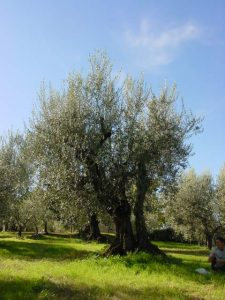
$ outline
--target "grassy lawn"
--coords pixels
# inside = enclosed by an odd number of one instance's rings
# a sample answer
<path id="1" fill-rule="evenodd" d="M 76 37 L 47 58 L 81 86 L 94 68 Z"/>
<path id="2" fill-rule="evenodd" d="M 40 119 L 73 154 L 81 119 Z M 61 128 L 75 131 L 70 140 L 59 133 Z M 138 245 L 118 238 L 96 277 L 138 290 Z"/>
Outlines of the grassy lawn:
<path id="1" fill-rule="evenodd" d="M 0 233 L 0 299 L 5 300 L 60 299 L 58 300 L 69 299 L 150 299 L 225 299 L 225 275 L 218 274 L 202 275 L 195 273 L 195 269 L 200 267 L 209 268 L 207 261 L 208 250 L 203 247 L 183 244 L 158 242 L 157 245 L 169 255 L 167 260 L 142 253 L 130 254 L 125 257 L 116 257 L 106 258 L 101 255 L 106 245 L 94 243 L 86 243 L 78 239 L 57 235 L 43 237 L 39 240 L 34 240 L 26 236 L 22 239 L 18 239 L 15 234 Z"/>

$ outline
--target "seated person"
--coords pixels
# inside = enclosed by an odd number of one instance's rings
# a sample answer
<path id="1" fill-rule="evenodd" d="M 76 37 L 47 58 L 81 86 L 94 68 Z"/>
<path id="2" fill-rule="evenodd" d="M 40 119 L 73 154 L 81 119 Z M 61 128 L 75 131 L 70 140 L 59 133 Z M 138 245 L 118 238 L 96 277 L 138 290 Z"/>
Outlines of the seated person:
<path id="1" fill-rule="evenodd" d="M 217 237 L 215 241 L 216 247 L 213 248 L 211 253 L 209 256 L 209 257 L 208 261 L 211 262 L 212 268 L 213 270 L 218 271 L 225 271 L 225 241 L 223 238 L 219 237 Z"/>

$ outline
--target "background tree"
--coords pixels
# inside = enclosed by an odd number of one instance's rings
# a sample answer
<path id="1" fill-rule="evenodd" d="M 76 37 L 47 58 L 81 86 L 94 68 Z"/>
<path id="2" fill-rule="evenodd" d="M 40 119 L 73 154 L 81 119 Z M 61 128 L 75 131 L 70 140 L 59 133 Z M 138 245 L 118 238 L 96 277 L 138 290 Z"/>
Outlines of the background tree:
<path id="1" fill-rule="evenodd" d="M 218 217 L 220 220 L 222 227 L 225 228 L 225 164 L 221 169 L 218 176 L 217 180 L 216 189 L 216 193 L 218 204 L 218 212 L 217 210 Z"/>
<path id="2" fill-rule="evenodd" d="M 12 222 L 16 223 L 19 227 L 19 222 L 13 222 L 18 219 L 19 211 L 22 203 L 29 193 L 31 185 L 32 170 L 31 166 L 28 161 L 25 150 L 26 148 L 26 143 L 25 139 L 21 134 L 9 132 L 7 137 L 1 141 L 0 156 L 0 179 L 1 183 L 0 188 L 0 203 L 1 209 L 0 216 L 3 222 L 7 223 Z M 14 221 L 13 220 L 14 216 L 15 217 Z"/>
<path id="3" fill-rule="evenodd" d="M 217 204 L 215 190 L 212 177 L 211 175 L 206 173 L 202 175 L 197 176 L 193 169 L 188 174 L 183 175 L 179 183 L 177 193 L 169 199 L 167 213 L 171 221 L 171 224 L 175 231 L 183 234 L 185 238 L 194 241 L 200 241 L 207 242 L 208 247 L 211 248 L 213 235 L 220 226 L 220 222 L 216 213 L 217 209 Z"/>
<path id="4" fill-rule="evenodd" d="M 151 233 L 156 230 L 160 230 L 168 227 L 167 226 L 167 225 L 165 213 L 165 207 L 166 205 L 163 197 L 163 193 L 154 192 L 156 193 L 150 192 L 152 193 L 147 194 L 145 203 L 144 208 L 144 214 L 146 222 L 146 225 L 148 233 Z"/>

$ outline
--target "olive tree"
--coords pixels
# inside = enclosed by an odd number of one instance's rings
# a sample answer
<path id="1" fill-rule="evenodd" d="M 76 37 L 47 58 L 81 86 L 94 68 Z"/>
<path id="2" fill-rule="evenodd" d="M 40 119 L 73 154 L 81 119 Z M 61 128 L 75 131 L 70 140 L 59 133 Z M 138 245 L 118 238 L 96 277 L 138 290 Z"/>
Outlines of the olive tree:
<path id="1" fill-rule="evenodd" d="M 82 205 L 92 211 L 99 207 L 107 212 L 112 218 L 115 224 L 116 232 L 115 240 L 107 251 L 108 254 L 123 253 L 137 249 L 160 253 L 159 249 L 149 243 L 143 212 L 147 191 L 158 189 L 171 184 L 181 169 L 186 166 L 187 159 L 191 151 L 191 147 L 187 140 L 191 135 L 199 131 L 199 120 L 190 114 L 182 107 L 180 111 L 176 111 L 176 94 L 175 89 L 163 88 L 158 97 L 146 85 L 143 79 L 135 80 L 128 76 L 120 86 L 117 76 L 113 77 L 111 63 L 106 55 L 99 53 L 90 58 L 90 71 L 86 76 L 79 74 L 69 75 L 62 93 L 51 89 L 42 88 L 40 95 L 40 107 L 34 114 L 29 131 L 33 139 L 34 151 L 38 163 L 45 172 L 50 185 L 54 185 L 58 190 L 63 189 L 74 192 L 78 195 L 92 193 L 94 197 L 82 197 Z M 132 209 L 135 216 L 135 236 L 131 223 L 131 215 Z M 130 197 L 130 190 L 135 186 L 135 196 Z"/>
<path id="2" fill-rule="evenodd" d="M 212 246 L 212 241 L 214 234 L 220 226 L 220 224 L 217 213 L 217 208 L 218 208 L 216 199 L 215 186 L 211 175 L 206 173 L 202 175 L 197 176 L 193 169 L 190 172 L 182 176 L 178 186 L 178 190 L 176 194 L 172 196 L 168 203 L 168 213 L 171 224 L 175 231 L 183 234 L 185 238 L 194 241 L 205 241 L 210 249 Z"/>
<path id="3" fill-rule="evenodd" d="M 0 156 L 0 205 L 1 209 L 0 212 L 0 216 L 1 220 L 5 223 L 13 222 L 14 216 L 16 215 L 15 212 L 19 211 L 21 204 L 26 197 L 29 193 L 30 188 L 31 184 L 31 167 L 26 158 L 25 151 L 26 145 L 25 138 L 21 134 L 9 132 L 8 136 L 1 139 Z"/>
<path id="4" fill-rule="evenodd" d="M 220 219 L 221 224 L 224 229 L 225 225 L 225 164 L 221 169 L 218 176 L 216 186 L 216 193 L 218 204 L 218 211 L 217 211 L 219 219 Z"/>

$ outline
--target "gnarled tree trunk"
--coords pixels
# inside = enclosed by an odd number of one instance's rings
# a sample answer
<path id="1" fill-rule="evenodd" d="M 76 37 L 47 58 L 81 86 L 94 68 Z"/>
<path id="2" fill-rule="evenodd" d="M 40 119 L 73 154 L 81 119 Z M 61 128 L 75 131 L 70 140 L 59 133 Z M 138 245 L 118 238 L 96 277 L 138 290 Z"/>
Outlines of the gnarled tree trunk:
<path id="1" fill-rule="evenodd" d="M 97 218 L 97 215 L 96 214 L 92 214 L 89 219 L 90 230 L 89 237 L 90 240 L 101 240 L 102 238 L 99 227 L 99 222 Z"/>
<path id="2" fill-rule="evenodd" d="M 46 220 L 44 222 L 44 234 L 47 235 L 48 235 L 48 224 Z"/>
<path id="3" fill-rule="evenodd" d="M 21 237 L 22 236 L 22 232 L 23 228 L 21 225 L 19 225 L 18 230 L 18 236 Z"/>
<path id="4" fill-rule="evenodd" d="M 4 220 L 3 219 L 2 228 L 2 232 L 5 232 L 6 230 L 6 225 Z"/>
<path id="5" fill-rule="evenodd" d="M 208 250 L 209 249 L 213 248 L 212 247 L 213 238 L 212 235 L 208 234 L 206 234 L 206 238 Z"/>
<path id="6" fill-rule="evenodd" d="M 141 202 L 137 202 L 139 203 L 136 203 L 134 211 L 135 219 L 136 234 L 137 244 L 137 250 L 142 251 L 148 252 L 154 254 L 164 254 L 159 248 L 151 243 L 147 230 L 144 217 L 143 209 L 143 205 Z"/>
<path id="7" fill-rule="evenodd" d="M 137 249 L 141 251 L 144 251 L 155 254 L 160 254 L 165 255 L 157 246 L 153 245 L 150 241 L 145 222 L 144 213 L 144 201 L 148 190 L 150 185 L 150 181 L 147 177 L 146 167 L 145 166 L 144 162 L 140 162 L 138 166 L 137 190 L 136 199 L 134 209 L 135 221 L 136 233 L 137 245 Z"/>
<path id="8" fill-rule="evenodd" d="M 131 216 L 131 209 L 130 205 L 127 200 L 124 200 L 123 203 L 114 210 L 113 215 L 113 219 L 115 223 L 116 231 L 116 236 L 114 240 L 106 252 L 106 255 L 124 255 L 128 252 L 130 251 L 134 251 L 136 245 L 134 237 L 130 218 Z"/>
<path id="9" fill-rule="evenodd" d="M 102 235 L 101 234 L 99 227 L 99 222 L 97 218 L 97 214 L 92 214 L 89 216 L 89 220 L 88 223 L 83 226 L 80 230 L 79 235 L 83 238 L 87 240 L 91 240 L 102 241 L 104 240 Z"/>
<path id="10" fill-rule="evenodd" d="M 37 225 L 35 223 L 35 235 L 38 236 L 39 234 L 39 230 Z"/>

